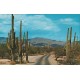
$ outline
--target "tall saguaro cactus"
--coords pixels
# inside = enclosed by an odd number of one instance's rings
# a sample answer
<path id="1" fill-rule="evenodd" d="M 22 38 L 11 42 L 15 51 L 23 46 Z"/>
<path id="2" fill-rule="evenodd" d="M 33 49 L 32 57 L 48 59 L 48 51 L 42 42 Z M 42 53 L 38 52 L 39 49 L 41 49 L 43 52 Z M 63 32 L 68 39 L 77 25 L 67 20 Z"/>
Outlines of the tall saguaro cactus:
<path id="1" fill-rule="evenodd" d="M 72 32 L 72 26 L 70 29 L 69 27 L 67 32 L 67 36 L 66 49 L 66 61 L 69 62 L 71 53 L 71 44 Z"/>
<path id="2" fill-rule="evenodd" d="M 74 38 L 73 46 L 75 49 L 78 45 L 78 36 L 76 36 L 76 32 L 75 31 Z"/>
<path id="3" fill-rule="evenodd" d="M 75 31 L 74 38 L 74 43 L 76 40 L 76 33 Z"/>
<path id="4" fill-rule="evenodd" d="M 26 50 L 26 38 L 25 33 L 24 31 L 23 40 L 22 42 L 23 44 L 22 48 L 23 52 L 23 56 L 25 54 Z"/>
<path id="5" fill-rule="evenodd" d="M 20 63 L 22 63 L 22 21 L 20 21 L 20 34 L 19 39 L 20 37 L 19 48 L 19 53 L 20 59 Z"/>
<path id="6" fill-rule="evenodd" d="M 71 47 L 72 35 L 72 26 L 70 29 L 70 41 L 69 39 L 70 43 L 70 47 Z"/>
<path id="7" fill-rule="evenodd" d="M 76 44 L 76 31 L 74 35 L 73 47 L 73 49 Z"/>
<path id="8" fill-rule="evenodd" d="M 7 44 L 8 48 L 11 52 L 12 57 L 12 61 L 15 61 L 15 52 L 14 54 L 15 48 L 15 38 L 14 25 L 14 15 L 12 13 L 12 22 L 11 20 L 12 24 L 12 28 L 9 34 L 8 35 Z"/>
<path id="9" fill-rule="evenodd" d="M 29 50 L 28 41 L 28 32 L 27 30 L 26 37 L 26 62 L 28 62 L 28 48 Z"/>

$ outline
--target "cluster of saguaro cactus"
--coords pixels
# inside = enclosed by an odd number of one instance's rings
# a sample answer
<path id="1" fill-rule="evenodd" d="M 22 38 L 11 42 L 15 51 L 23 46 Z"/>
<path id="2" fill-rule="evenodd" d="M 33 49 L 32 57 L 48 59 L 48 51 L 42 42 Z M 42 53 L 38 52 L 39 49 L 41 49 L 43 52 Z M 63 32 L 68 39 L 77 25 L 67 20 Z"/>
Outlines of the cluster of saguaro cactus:
<path id="1" fill-rule="evenodd" d="M 18 37 L 15 37 L 15 32 L 14 32 L 14 15 L 12 14 L 12 29 L 11 29 L 10 33 L 8 33 L 8 38 L 7 38 L 7 46 L 9 50 L 11 51 L 11 55 L 12 55 L 12 61 L 15 61 L 15 55 L 16 55 L 16 53 L 18 53 L 18 57 L 17 57 L 18 61 L 21 63 L 23 62 L 23 53 L 26 53 L 26 60 L 28 62 L 28 32 L 26 33 L 26 38 L 25 38 L 25 32 L 22 40 L 22 21 L 20 21 L 20 33 L 19 33 L 19 40 L 18 40 Z M 24 46 L 24 49 L 23 49 L 23 46 Z M 25 45 L 25 46 L 24 45 Z M 24 50 L 24 51 L 23 51 Z"/>
<path id="2" fill-rule="evenodd" d="M 77 56 L 74 56 L 78 53 L 76 52 L 77 50 L 79 45 L 78 40 L 78 36 L 77 38 L 76 33 L 75 31 L 74 38 L 73 43 L 71 39 L 72 39 L 72 27 L 70 28 L 68 28 L 67 35 L 66 48 L 66 61 L 70 63 L 74 63 L 75 61 L 75 57 Z"/>
<path id="3" fill-rule="evenodd" d="M 66 48 L 66 61 L 69 62 L 71 54 L 71 44 L 72 32 L 72 27 L 70 28 L 68 28 L 67 35 Z"/>

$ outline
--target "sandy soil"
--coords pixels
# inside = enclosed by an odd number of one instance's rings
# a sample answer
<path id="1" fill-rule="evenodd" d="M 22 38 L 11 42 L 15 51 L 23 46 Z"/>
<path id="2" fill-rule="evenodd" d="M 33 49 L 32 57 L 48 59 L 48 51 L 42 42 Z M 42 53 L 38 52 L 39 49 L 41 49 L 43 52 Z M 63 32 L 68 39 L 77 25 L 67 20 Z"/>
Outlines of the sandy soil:
<path id="1" fill-rule="evenodd" d="M 0 59 L 0 64 L 8 64 L 6 65 L 11 64 L 11 60 L 7 59 Z"/>
<path id="2" fill-rule="evenodd" d="M 55 59 L 55 55 L 53 54 L 51 54 L 48 59 L 51 66 L 52 65 L 58 65 L 58 63 Z"/>
<path id="3" fill-rule="evenodd" d="M 55 57 L 54 52 L 50 52 L 52 53 L 48 53 L 42 57 L 38 59 L 38 62 L 37 60 L 36 65 L 58 65 L 58 63 L 55 59 Z"/>
<path id="4" fill-rule="evenodd" d="M 44 55 L 39 55 L 35 56 L 28 56 L 29 63 L 26 64 L 28 65 L 32 65 L 36 63 L 36 61 L 39 61 L 37 60 L 43 56 Z M 26 61 L 26 57 L 24 57 L 23 61 L 25 62 Z"/>
<path id="5" fill-rule="evenodd" d="M 55 57 L 54 52 L 50 52 L 52 53 L 42 55 L 28 56 L 29 63 L 26 64 L 29 65 L 33 65 L 37 64 L 42 65 L 57 65 L 58 63 L 55 59 Z M 6 59 L 0 59 L 0 64 L 12 64 L 11 61 L 12 60 Z M 26 62 L 26 57 L 24 55 L 23 60 L 25 64 Z M 23 65 L 24 65 L 24 64 L 23 63 Z"/>
<path id="6" fill-rule="evenodd" d="M 51 55 L 47 54 L 43 56 L 36 61 L 35 65 L 50 65 L 49 60 L 48 62 L 48 57 Z"/>

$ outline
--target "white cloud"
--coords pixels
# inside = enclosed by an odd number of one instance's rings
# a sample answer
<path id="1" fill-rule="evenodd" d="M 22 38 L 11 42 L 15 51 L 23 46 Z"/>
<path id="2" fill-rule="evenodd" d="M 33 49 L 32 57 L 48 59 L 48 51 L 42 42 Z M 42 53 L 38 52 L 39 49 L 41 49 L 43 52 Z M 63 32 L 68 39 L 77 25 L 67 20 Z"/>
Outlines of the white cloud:
<path id="1" fill-rule="evenodd" d="M 20 24 L 20 20 L 22 20 L 23 26 L 23 30 L 27 31 L 27 29 L 36 30 L 40 30 L 51 31 L 56 32 L 60 31 L 60 29 L 57 25 L 57 24 L 53 22 L 55 21 L 53 21 L 49 18 L 44 15 L 26 15 L 24 14 L 25 15 L 21 14 L 18 15 L 16 14 L 14 15 L 15 19 L 14 17 L 15 23 L 14 22 L 15 26 L 15 30 L 18 31 L 19 31 Z M 0 14 L 0 32 L 2 32 L 6 34 L 10 31 L 11 27 L 11 15 L 5 14 L 7 15 L 3 14 L 5 15 L 1 14 L 3 15 Z"/>
<path id="2" fill-rule="evenodd" d="M 58 20 L 63 24 L 74 25 L 78 25 L 80 24 L 73 19 L 71 18 L 65 18 Z"/>
<path id="3" fill-rule="evenodd" d="M 38 30 L 36 29 L 40 30 L 38 29 L 43 30 L 54 30 L 52 31 L 56 32 L 60 30 L 58 26 L 56 25 L 58 24 L 56 24 L 50 19 L 43 15 L 16 15 L 15 18 L 19 20 L 22 18 L 23 24 L 25 26 L 29 26 L 31 30 L 32 29 Z M 21 16 L 21 17 L 20 18 L 20 16 Z M 19 21 L 18 20 L 18 22 L 19 22 Z"/>
<path id="4" fill-rule="evenodd" d="M 60 31 L 59 26 L 58 28 L 57 24 L 55 24 L 52 20 L 48 18 L 44 15 L 24 15 L 18 14 L 20 15 L 14 15 L 15 17 L 15 26 L 19 27 L 20 21 L 21 19 L 23 24 L 23 26 L 25 30 L 27 26 L 29 29 L 38 30 L 54 30 L 52 31 L 56 32 Z"/>
<path id="5" fill-rule="evenodd" d="M 60 21 L 61 21 L 64 22 L 62 21 L 68 22 L 72 22 L 74 20 L 71 18 L 67 18 L 63 19 L 60 19 Z"/>

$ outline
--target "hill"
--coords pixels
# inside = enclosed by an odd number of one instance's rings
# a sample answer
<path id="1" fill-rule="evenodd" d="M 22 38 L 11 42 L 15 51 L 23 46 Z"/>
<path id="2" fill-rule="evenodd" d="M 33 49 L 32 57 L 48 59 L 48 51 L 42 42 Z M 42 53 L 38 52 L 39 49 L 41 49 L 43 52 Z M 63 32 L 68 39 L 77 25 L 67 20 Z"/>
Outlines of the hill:
<path id="1" fill-rule="evenodd" d="M 47 45 L 52 46 L 54 47 L 55 46 L 64 46 L 65 44 L 65 42 L 61 41 L 51 40 L 51 39 L 36 37 L 38 38 L 33 38 L 29 40 L 32 45 L 37 46 L 49 46 Z"/>
<path id="2" fill-rule="evenodd" d="M 37 37 L 37 38 L 28 39 L 30 40 L 28 41 L 32 44 L 31 45 L 40 47 L 45 46 L 54 46 L 52 47 L 59 46 L 64 46 L 65 44 L 65 42 L 61 41 L 52 40 L 50 39 Z M 0 37 L 0 43 L 6 43 L 6 38 L 4 37 Z"/>

